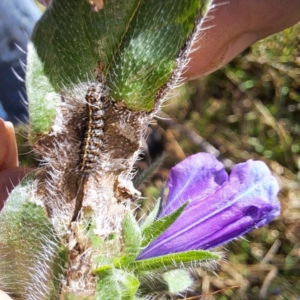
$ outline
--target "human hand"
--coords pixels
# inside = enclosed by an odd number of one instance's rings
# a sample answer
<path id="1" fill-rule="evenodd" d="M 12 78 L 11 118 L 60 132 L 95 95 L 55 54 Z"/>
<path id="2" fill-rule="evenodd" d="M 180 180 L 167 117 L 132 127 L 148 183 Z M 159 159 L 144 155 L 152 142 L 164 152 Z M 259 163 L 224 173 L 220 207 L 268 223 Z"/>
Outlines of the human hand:
<path id="1" fill-rule="evenodd" d="M 0 119 L 0 138 L 1 142 L 0 147 L 0 211 L 4 204 L 4 202 L 8 196 L 10 191 L 21 181 L 23 177 L 31 171 L 31 169 L 22 167 L 18 167 L 18 162 L 17 147 L 16 143 L 14 130 L 13 126 L 10 122 L 6 122 Z"/>
<path id="2" fill-rule="evenodd" d="M 271 0 L 251 1 L 247 1 L 231 0 L 227 1 L 221 0 L 214 0 L 215 7 L 208 15 L 207 21 L 203 24 L 207 29 L 199 37 L 195 45 L 196 50 L 190 56 L 190 61 L 183 76 L 189 80 L 201 77 L 210 73 L 220 68 L 226 64 L 251 44 L 267 36 L 285 29 L 297 23 L 300 19 L 300 0 L 275 1 Z"/>
<path id="3" fill-rule="evenodd" d="M 26 174 L 30 172 L 29 168 L 18 167 L 18 162 L 17 149 L 14 130 L 13 126 L 10 122 L 6 122 L 0 119 L 0 138 L 1 142 L 0 147 L 0 211 L 5 203 L 4 202 L 8 196 L 9 192 L 15 187 Z M 0 300 L 13 300 L 6 294 L 0 290 Z"/>
<path id="4" fill-rule="evenodd" d="M 2 291 L 0 289 L 0 300 L 12 300 L 12 298 L 11 298 L 6 294 Z"/>

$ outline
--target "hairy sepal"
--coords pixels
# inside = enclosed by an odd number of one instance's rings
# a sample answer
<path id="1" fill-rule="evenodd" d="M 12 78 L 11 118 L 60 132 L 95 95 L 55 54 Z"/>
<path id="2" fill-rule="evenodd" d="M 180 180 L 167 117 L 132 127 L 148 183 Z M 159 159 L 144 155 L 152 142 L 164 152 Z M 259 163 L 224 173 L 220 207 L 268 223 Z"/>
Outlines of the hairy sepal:
<path id="1" fill-rule="evenodd" d="M 147 228 L 151 226 L 154 222 L 157 217 L 161 204 L 161 199 L 159 198 L 156 202 L 156 203 L 154 207 L 150 212 L 146 218 L 141 225 L 141 229 L 143 233 L 146 229 Z"/>
<path id="2" fill-rule="evenodd" d="M 171 226 L 177 219 L 182 213 L 188 204 L 190 202 L 186 202 L 186 203 L 169 215 L 156 221 L 151 225 L 147 227 L 143 230 L 143 238 L 142 242 L 141 247 L 145 247 L 153 241 Z"/>
<path id="3" fill-rule="evenodd" d="M 123 220 L 122 233 L 123 246 L 121 252 L 110 260 L 111 264 L 106 264 L 102 262 L 93 272 L 99 275 L 111 270 L 114 267 L 121 270 L 126 270 L 127 266 L 134 261 L 137 255 L 140 250 L 140 248 L 142 237 L 140 228 L 132 212 L 128 210 Z"/>
<path id="4" fill-rule="evenodd" d="M 135 258 L 140 248 L 142 237 L 140 228 L 134 216 L 131 211 L 128 211 L 125 216 L 123 224 L 123 234 L 124 248 L 123 252 L 128 256 Z"/>

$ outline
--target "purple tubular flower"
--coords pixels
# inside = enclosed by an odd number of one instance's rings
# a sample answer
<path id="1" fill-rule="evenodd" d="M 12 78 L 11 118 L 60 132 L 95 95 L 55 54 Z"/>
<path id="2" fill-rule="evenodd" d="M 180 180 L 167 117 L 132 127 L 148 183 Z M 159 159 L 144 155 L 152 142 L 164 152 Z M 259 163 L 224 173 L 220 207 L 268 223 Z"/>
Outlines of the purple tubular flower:
<path id="1" fill-rule="evenodd" d="M 191 201 L 178 219 L 162 234 L 142 251 L 137 259 L 142 259 L 191 250 L 203 250 L 210 249 L 234 239 L 252 230 L 263 226 L 280 214 L 280 204 L 277 198 L 279 187 L 277 182 L 264 162 L 252 160 L 236 165 L 233 169 L 229 177 L 225 171 L 223 166 L 216 158 L 209 154 L 199 153 L 189 157 L 171 169 L 168 185 L 169 193 L 166 203 L 159 217 L 163 217 L 171 213 L 187 201 Z"/>

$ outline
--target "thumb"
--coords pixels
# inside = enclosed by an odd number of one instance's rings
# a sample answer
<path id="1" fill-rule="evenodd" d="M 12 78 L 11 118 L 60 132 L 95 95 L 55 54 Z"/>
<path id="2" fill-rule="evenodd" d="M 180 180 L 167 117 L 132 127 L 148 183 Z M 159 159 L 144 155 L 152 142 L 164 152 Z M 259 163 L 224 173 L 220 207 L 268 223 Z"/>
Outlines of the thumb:
<path id="1" fill-rule="evenodd" d="M 10 298 L 7 294 L 0 290 L 0 300 L 12 300 L 12 298 Z"/>

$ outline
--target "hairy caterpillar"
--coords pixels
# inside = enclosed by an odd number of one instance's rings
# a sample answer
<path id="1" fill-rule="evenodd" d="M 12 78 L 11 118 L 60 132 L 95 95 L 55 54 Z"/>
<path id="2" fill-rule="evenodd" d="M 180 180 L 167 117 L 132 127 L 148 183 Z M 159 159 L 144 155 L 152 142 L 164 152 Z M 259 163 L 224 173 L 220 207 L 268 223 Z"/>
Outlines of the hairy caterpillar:
<path id="1" fill-rule="evenodd" d="M 103 83 L 95 82 L 89 88 L 86 96 L 87 106 L 88 123 L 84 135 L 83 143 L 81 149 L 81 161 L 80 172 L 84 178 L 89 175 L 97 161 L 99 157 L 100 148 L 102 145 L 102 138 L 104 134 L 103 130 L 104 124 L 103 118 L 104 114 L 102 97 L 104 97 L 103 89 Z"/>
<path id="2" fill-rule="evenodd" d="M 103 144 L 102 138 L 104 134 L 103 130 L 104 124 L 103 118 L 104 114 L 104 101 L 106 96 L 104 83 L 100 81 L 92 83 L 88 90 L 85 98 L 87 103 L 86 102 L 86 107 L 88 122 L 84 134 L 83 141 L 81 147 L 79 172 L 81 179 L 76 197 L 75 207 L 72 220 L 74 221 L 76 219 L 82 204 L 84 192 L 83 190 L 84 188 L 85 182 L 88 177 L 95 168 L 100 157 L 100 150 Z"/>

